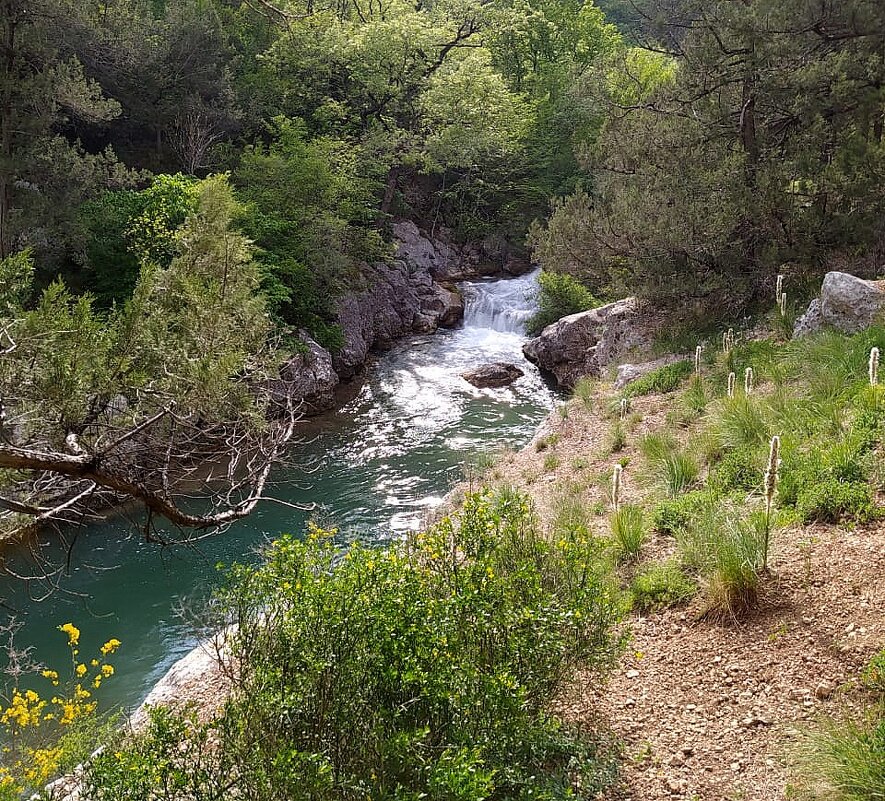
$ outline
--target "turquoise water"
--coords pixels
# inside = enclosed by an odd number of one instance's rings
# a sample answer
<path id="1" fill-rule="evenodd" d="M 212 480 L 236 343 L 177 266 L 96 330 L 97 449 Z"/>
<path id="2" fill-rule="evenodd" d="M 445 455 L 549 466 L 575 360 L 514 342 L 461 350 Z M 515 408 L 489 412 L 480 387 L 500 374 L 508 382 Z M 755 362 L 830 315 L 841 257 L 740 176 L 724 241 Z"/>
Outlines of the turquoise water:
<path id="1" fill-rule="evenodd" d="M 118 515 L 98 525 L 79 530 L 69 554 L 47 543 L 47 553 L 57 561 L 68 560 L 70 564 L 47 599 L 45 582 L 6 582 L 0 588 L 7 618 L 21 622 L 15 645 L 31 649 L 34 661 L 55 667 L 66 664 L 65 637 L 54 628 L 70 620 L 82 629 L 81 656 L 89 657 L 110 636 L 124 641 L 114 660 L 117 674 L 101 688 L 105 703 L 135 706 L 168 668 L 194 645 L 194 629 L 178 612 L 183 607 L 198 608 L 219 580 L 218 564 L 255 559 L 256 548 L 281 532 L 301 532 L 309 516 L 339 529 L 341 538 L 379 543 L 420 527 L 425 516 L 463 476 L 463 465 L 483 452 L 524 445 L 553 405 L 554 395 L 521 353 L 523 323 L 530 312 L 534 275 L 516 279 L 464 285 L 468 301 L 464 325 L 459 329 L 406 339 L 369 366 L 359 392 L 336 413 L 307 422 L 287 464 L 276 470 L 269 493 L 285 501 L 318 505 L 312 514 L 266 502 L 250 517 L 218 535 L 190 547 L 166 547 L 144 541 L 128 515 Z M 495 360 L 514 361 L 526 374 L 509 388 L 478 390 L 458 376 L 469 367 Z M 15 562 L 28 571 L 23 556 Z"/>

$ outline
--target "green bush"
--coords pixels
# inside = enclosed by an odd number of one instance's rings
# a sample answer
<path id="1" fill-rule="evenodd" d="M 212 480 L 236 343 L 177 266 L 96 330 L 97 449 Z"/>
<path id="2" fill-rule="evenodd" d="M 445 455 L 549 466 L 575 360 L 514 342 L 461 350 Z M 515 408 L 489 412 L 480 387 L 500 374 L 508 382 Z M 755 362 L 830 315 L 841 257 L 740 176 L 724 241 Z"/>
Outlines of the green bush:
<path id="1" fill-rule="evenodd" d="M 770 434 L 770 427 L 765 408 L 759 398 L 739 393 L 730 398 L 723 398 L 720 402 L 711 422 L 712 430 L 725 448 L 735 448 L 752 447 L 768 441 Z"/>
<path id="2" fill-rule="evenodd" d="M 669 561 L 664 563 L 652 565 L 636 575 L 630 586 L 631 606 L 635 611 L 645 612 L 686 603 L 697 591 L 695 583 L 687 577 L 676 561 Z"/>
<path id="3" fill-rule="evenodd" d="M 614 628 L 623 608 L 594 540 L 583 536 L 554 540 L 541 534 L 527 498 L 510 491 L 496 499 L 485 493 L 468 496 L 459 517 L 445 519 L 407 548 L 369 549 L 355 546 L 342 555 L 327 534 L 314 530 L 305 543 L 286 536 L 272 545 L 263 566 L 236 568 L 217 602 L 226 619 L 238 626 L 232 655 L 239 666 L 232 697 L 215 733 L 218 768 L 205 781 L 229 782 L 227 791 L 213 796 L 184 783 L 189 798 L 309 799 L 316 801 L 363 799 L 544 799 L 591 798 L 612 780 L 612 763 L 585 734 L 569 729 L 550 714 L 550 705 L 578 667 L 599 671 L 609 668 L 622 646 Z M 190 762 L 174 756 L 157 764 L 156 775 L 127 793 L 121 789 L 137 769 L 104 780 L 107 792 L 90 795 L 99 801 L 170 797 L 157 794 L 172 773 Z M 136 746 L 124 746 L 122 761 L 109 752 L 98 760 L 110 771 L 116 758 L 127 766 Z"/>
<path id="4" fill-rule="evenodd" d="M 816 522 L 836 523 L 846 519 L 859 523 L 869 522 L 877 517 L 877 510 L 872 490 L 868 483 L 854 482 L 844 483 L 831 479 L 804 484 L 799 490 L 795 506 L 800 520 L 805 523 Z"/>
<path id="5" fill-rule="evenodd" d="M 666 365 L 639 378 L 627 386 L 625 393 L 631 397 L 636 397 L 656 393 L 666 393 L 675 390 L 693 371 L 693 365 L 691 361 L 683 360 Z"/>
<path id="6" fill-rule="evenodd" d="M 594 308 L 600 304 L 585 286 L 572 276 L 563 273 L 542 271 L 539 277 L 538 311 L 531 317 L 527 325 L 527 333 L 538 334 L 547 326 L 568 315 Z"/>
<path id="7" fill-rule="evenodd" d="M 755 450 L 747 447 L 727 451 L 711 470 L 708 479 L 708 484 L 715 492 L 728 493 L 736 490 L 745 491 L 751 491 L 759 489 L 762 485 L 765 467 L 765 457 L 761 450 Z"/>
<path id="8" fill-rule="evenodd" d="M 679 536 L 687 531 L 692 519 L 710 500 L 709 492 L 704 490 L 696 490 L 672 499 L 665 499 L 658 504 L 654 511 L 652 520 L 654 529 L 660 533 L 673 536 Z"/>

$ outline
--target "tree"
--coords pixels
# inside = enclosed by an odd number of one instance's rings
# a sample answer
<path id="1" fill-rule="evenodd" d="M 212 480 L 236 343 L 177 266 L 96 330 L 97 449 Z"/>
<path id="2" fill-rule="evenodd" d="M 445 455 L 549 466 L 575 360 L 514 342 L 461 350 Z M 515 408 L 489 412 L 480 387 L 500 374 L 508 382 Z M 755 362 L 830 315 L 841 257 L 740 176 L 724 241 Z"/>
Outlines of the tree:
<path id="1" fill-rule="evenodd" d="M 848 258 L 860 247 L 879 253 L 885 245 L 882 128 L 885 100 L 881 42 L 885 40 L 885 9 L 873 0 L 851 0 L 845 3 L 757 0 L 738 3 L 687 1 L 664 4 L 648 14 L 647 24 L 659 34 L 644 50 L 625 50 L 606 75 L 586 80 L 581 91 L 583 101 L 604 109 L 608 120 L 597 146 L 585 155 L 598 184 L 591 198 L 576 198 L 557 207 L 546 232 L 535 238 L 541 254 L 559 266 L 592 264 L 591 289 L 616 288 L 675 303 L 691 296 L 708 309 L 737 311 L 770 294 L 770 283 L 784 262 L 794 262 L 800 277 L 818 274 L 829 260 Z M 580 234 L 566 245 L 569 230 Z"/>
<path id="2" fill-rule="evenodd" d="M 279 360 L 267 315 L 257 291 L 259 275 L 249 242 L 230 225 L 238 210 L 225 177 L 214 177 L 200 183 L 196 208 L 179 232 L 180 252 L 165 269 L 146 262 L 130 303 L 106 316 L 97 313 L 89 296 L 75 296 L 59 281 L 46 288 L 34 309 L 21 311 L 23 256 L 3 262 L 2 274 L 20 277 L 3 283 L 7 312 L 2 327 L 7 344 L 0 371 L 3 416 L 0 431 L 0 501 L 6 533 L 15 533 L 35 523 L 81 520 L 91 509 L 131 498 L 147 509 L 146 533 L 152 534 L 154 518 L 162 516 L 180 528 L 212 531 L 248 514 L 262 498 L 270 470 L 294 432 L 297 411 L 291 404 L 275 405 L 260 388 L 275 375 Z"/>
<path id="3" fill-rule="evenodd" d="M 62 126 L 75 121 L 88 125 L 104 125 L 120 113 L 118 104 L 105 98 L 97 84 L 86 76 L 81 63 L 65 45 L 64 31 L 70 24 L 76 6 L 63 0 L 0 0 L 0 201 L 0 259 L 30 243 L 51 240 L 60 226 L 58 220 L 67 220 L 79 202 L 98 186 L 108 187 L 124 184 L 127 176 L 110 150 L 88 154 L 77 141 L 70 141 L 58 133 Z"/>

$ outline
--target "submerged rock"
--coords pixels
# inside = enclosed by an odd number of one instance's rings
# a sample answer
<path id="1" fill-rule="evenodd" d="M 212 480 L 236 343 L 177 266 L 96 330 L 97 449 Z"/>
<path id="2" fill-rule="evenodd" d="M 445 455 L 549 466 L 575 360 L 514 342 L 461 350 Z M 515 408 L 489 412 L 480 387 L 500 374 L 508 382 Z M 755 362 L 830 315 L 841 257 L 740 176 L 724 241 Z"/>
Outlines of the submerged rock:
<path id="1" fill-rule="evenodd" d="M 539 336 L 525 343 L 523 351 L 527 359 L 554 375 L 560 386 L 571 388 L 583 376 L 596 376 L 630 352 L 649 348 L 653 342 L 656 325 L 652 319 L 640 313 L 637 300 L 631 297 L 587 311 L 567 316 L 545 328 Z"/>
<path id="2" fill-rule="evenodd" d="M 826 328 L 830 328 L 848 334 L 856 333 L 877 323 L 885 321 L 885 290 L 881 282 L 865 280 L 844 272 L 828 272 L 823 280 L 820 298 L 813 301 L 803 316 L 799 318 L 794 329 L 794 336 L 801 336 Z"/>
<path id="3" fill-rule="evenodd" d="M 494 388 L 506 386 L 523 376 L 524 372 L 514 364 L 502 362 L 496 362 L 483 365 L 461 374 L 463 378 L 471 384 L 479 388 Z"/>

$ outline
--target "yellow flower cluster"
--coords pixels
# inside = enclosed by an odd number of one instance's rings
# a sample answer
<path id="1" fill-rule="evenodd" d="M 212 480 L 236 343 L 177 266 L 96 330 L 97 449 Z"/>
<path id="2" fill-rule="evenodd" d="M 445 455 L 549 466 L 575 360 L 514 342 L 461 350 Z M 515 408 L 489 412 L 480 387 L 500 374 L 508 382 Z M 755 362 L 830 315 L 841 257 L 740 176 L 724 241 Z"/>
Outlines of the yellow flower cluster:
<path id="1" fill-rule="evenodd" d="M 48 701 L 33 689 L 13 688 L 7 702 L 0 701 L 0 738 L 4 765 L 0 767 L 0 792 L 5 796 L 11 793 L 24 795 L 39 791 L 57 774 L 60 762 L 65 756 L 63 735 L 79 721 L 95 714 L 98 703 L 92 698 L 92 691 L 84 686 L 84 679 L 91 683 L 93 689 L 98 688 L 103 680 L 114 675 L 114 667 L 104 661 L 104 657 L 114 653 L 122 644 L 118 639 L 110 639 L 101 648 L 102 659 L 93 659 L 88 663 L 94 671 L 91 675 L 86 663 L 77 660 L 81 631 L 70 622 L 57 627 L 65 635 L 72 657 L 69 691 L 56 693 Z M 39 671 L 39 676 L 57 688 L 61 682 L 59 672 L 48 668 Z"/>

